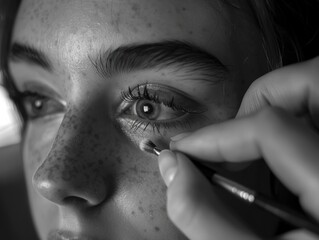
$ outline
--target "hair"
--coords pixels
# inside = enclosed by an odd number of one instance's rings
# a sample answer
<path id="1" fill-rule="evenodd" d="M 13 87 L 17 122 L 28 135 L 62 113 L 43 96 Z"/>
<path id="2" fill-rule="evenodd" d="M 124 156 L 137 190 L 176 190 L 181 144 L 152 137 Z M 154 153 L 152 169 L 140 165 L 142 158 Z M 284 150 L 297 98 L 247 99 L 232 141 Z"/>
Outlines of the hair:
<path id="1" fill-rule="evenodd" d="M 270 70 L 296 62 L 298 62 L 312 58 L 319 55 L 319 29 L 317 24 L 319 19 L 318 15 L 319 7 L 319 0 L 262 0 L 250 0 L 250 4 L 252 8 L 263 37 L 263 44 Z"/>
<path id="2" fill-rule="evenodd" d="M 319 21 L 319 0 L 247 0 L 252 10 L 255 19 L 260 31 L 262 38 L 265 55 L 268 61 L 268 67 L 270 71 L 285 65 L 309 59 L 319 55 L 319 29 L 317 25 Z M 0 70 L 3 76 L 3 82 L 8 91 L 10 96 L 16 104 L 19 111 L 23 119 L 26 119 L 21 104 L 18 100 L 17 91 L 10 77 L 7 63 L 10 47 L 11 35 L 16 14 L 20 4 L 21 0 L 1 0 L 0 6 Z M 224 2 L 234 6 L 230 0 L 224 0 Z"/>

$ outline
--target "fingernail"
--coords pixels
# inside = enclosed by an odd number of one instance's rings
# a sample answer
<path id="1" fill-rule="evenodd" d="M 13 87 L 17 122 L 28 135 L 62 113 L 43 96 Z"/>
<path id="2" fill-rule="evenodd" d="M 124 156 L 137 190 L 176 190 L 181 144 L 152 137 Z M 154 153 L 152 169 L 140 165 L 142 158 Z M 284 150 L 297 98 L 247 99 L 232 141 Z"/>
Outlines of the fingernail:
<path id="1" fill-rule="evenodd" d="M 188 132 L 185 132 L 180 134 L 179 134 L 175 136 L 171 137 L 171 141 L 178 141 L 186 137 L 192 133 Z"/>
<path id="2" fill-rule="evenodd" d="M 159 163 L 160 172 L 164 181 L 167 187 L 168 186 L 169 186 L 174 179 L 175 175 L 177 171 L 177 161 L 176 156 L 172 151 L 168 150 L 163 150 L 160 154 L 158 159 Z"/>

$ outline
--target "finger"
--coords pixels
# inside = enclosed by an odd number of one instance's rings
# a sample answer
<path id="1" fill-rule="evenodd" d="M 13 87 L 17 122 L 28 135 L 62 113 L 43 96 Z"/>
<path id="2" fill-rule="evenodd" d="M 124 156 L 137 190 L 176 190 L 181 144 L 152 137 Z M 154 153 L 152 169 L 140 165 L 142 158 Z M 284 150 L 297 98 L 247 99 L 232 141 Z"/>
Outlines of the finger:
<path id="1" fill-rule="evenodd" d="M 315 121 L 313 121 L 318 124 L 319 116 L 319 57 L 316 58 L 305 62 L 292 65 L 278 69 L 267 74 L 254 81 L 253 83 L 247 91 L 244 97 L 240 108 L 238 112 L 237 116 L 242 116 L 258 110 L 266 106 L 277 106 L 297 115 L 303 114 L 307 111 L 311 114 Z"/>
<path id="2" fill-rule="evenodd" d="M 167 207 L 168 215 L 174 224 L 191 240 L 231 239 L 255 239 L 247 229 L 231 214 L 229 210 L 225 208 L 215 194 L 212 187 L 184 154 L 178 153 L 175 154 L 170 151 L 162 151 L 159 158 L 159 162 L 160 170 L 165 182 L 168 186 L 167 195 Z"/>
<path id="3" fill-rule="evenodd" d="M 224 161 L 237 162 L 256 159 L 263 157 L 276 176 L 293 192 L 300 197 L 301 205 L 311 214 L 315 214 L 319 220 L 319 201 L 315 201 L 319 193 L 319 162 L 318 158 L 319 154 L 319 137 L 310 130 L 302 126 L 298 121 L 282 111 L 274 108 L 268 108 L 256 114 L 245 118 L 240 118 L 219 124 L 209 126 L 199 130 L 178 141 L 171 143 L 171 149 L 181 151 L 191 156 L 205 160 L 212 161 Z"/>
<path id="4" fill-rule="evenodd" d="M 280 240 L 318 240 L 319 238 L 318 236 L 314 235 L 314 234 L 307 231 L 301 230 L 297 230 L 290 232 L 283 235 L 275 239 Z"/>

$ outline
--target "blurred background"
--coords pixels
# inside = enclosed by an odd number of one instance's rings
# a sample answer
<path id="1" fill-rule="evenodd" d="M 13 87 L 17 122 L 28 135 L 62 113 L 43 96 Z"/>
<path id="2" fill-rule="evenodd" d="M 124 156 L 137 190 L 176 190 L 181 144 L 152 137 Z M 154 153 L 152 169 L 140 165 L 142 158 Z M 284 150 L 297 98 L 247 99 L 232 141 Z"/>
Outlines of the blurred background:
<path id="1" fill-rule="evenodd" d="M 28 202 L 24 179 L 23 168 L 23 163 L 21 157 L 20 144 L 21 140 L 20 133 L 22 125 L 13 103 L 11 102 L 5 89 L 2 83 L 2 76 L 0 73 L 0 240 L 36 240 L 37 238 L 33 226 L 28 206 Z"/>
<path id="2" fill-rule="evenodd" d="M 19 118 L 14 107 L 13 103 L 11 102 L 5 89 L 3 86 L 3 81 L 1 71 L 0 73 L 0 117 L 1 115 L 0 122 L 0 147 L 4 147 L 16 144 L 20 142 L 20 135 L 21 123 Z"/>
<path id="3" fill-rule="evenodd" d="M 13 18 L 13 14 L 10 14 L 9 7 L 16 6 L 19 0 L 0 0 L 0 43 L 1 47 L 0 52 L 0 61 L 1 65 L 0 70 L 0 240 L 37 240 L 37 239 L 31 218 L 29 209 L 23 170 L 23 164 L 21 156 L 21 131 L 22 123 L 13 103 L 10 99 L 4 85 L 3 77 L 1 69 L 5 60 L 4 52 L 8 48 L 6 43 L 11 36 L 5 27 L 5 20 L 8 18 Z"/>

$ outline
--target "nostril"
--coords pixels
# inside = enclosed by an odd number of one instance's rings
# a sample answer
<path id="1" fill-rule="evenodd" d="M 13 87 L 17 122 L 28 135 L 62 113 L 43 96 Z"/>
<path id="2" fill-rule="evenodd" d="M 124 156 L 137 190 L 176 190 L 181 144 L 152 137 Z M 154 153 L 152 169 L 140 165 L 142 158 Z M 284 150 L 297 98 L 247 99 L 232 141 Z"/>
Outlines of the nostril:
<path id="1" fill-rule="evenodd" d="M 90 203 L 85 199 L 79 197 L 73 196 L 68 196 L 63 199 L 63 204 L 65 205 L 82 206 L 90 205 Z"/>

